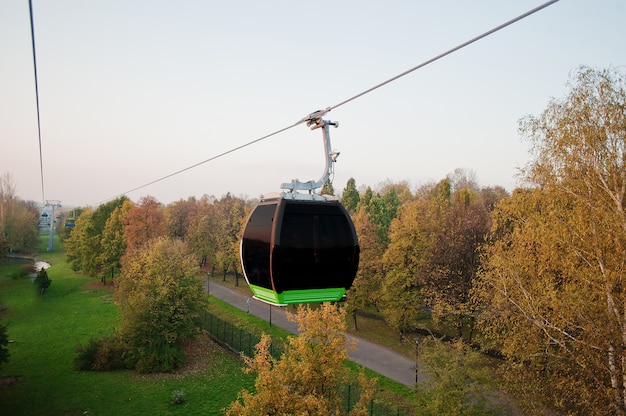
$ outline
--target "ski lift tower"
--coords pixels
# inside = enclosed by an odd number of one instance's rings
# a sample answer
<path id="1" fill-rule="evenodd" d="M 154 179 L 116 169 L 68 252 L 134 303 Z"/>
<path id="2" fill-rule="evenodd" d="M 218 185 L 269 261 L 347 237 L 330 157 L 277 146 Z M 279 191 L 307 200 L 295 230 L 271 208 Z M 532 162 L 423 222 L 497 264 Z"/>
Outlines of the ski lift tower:
<path id="1" fill-rule="evenodd" d="M 47 251 L 52 252 L 54 248 L 54 226 L 55 220 L 54 209 L 57 207 L 61 207 L 60 201 L 56 200 L 47 200 L 45 206 L 51 208 L 50 228 L 49 241 Z"/>

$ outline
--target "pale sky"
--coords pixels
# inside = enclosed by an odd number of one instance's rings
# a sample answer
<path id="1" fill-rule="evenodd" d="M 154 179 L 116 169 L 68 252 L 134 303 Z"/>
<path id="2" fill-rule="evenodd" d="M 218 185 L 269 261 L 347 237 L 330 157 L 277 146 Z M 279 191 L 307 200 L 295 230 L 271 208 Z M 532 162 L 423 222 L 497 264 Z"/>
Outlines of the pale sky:
<path id="1" fill-rule="evenodd" d="M 33 0 L 38 70 L 45 200 L 60 200 L 63 205 L 93 205 L 288 126 L 317 109 L 333 106 L 542 4 L 542 0 L 493 1 L 287 1 Z M 330 112 L 326 117 L 341 124 L 331 131 L 332 146 L 341 152 L 335 169 L 334 188 L 341 192 L 350 176 L 360 185 L 376 186 L 385 181 L 407 181 L 412 188 L 441 179 L 458 167 L 474 171 L 481 186 L 501 185 L 511 192 L 518 184 L 515 175 L 528 161 L 528 144 L 518 134 L 518 120 L 528 114 L 539 115 L 551 99 L 564 97 L 571 71 L 582 65 L 600 68 L 626 66 L 626 3 L 622 0 L 563 0 L 478 42 Z M 251 198 L 279 190 L 280 184 L 295 179 L 318 180 L 324 167 L 321 134 L 302 125 L 128 195 L 133 201 L 150 194 L 165 204 L 192 196 L 233 194 Z M 21 199 L 42 201 L 29 9 L 27 0 L 0 0 L 0 174 L 11 173 Z"/>

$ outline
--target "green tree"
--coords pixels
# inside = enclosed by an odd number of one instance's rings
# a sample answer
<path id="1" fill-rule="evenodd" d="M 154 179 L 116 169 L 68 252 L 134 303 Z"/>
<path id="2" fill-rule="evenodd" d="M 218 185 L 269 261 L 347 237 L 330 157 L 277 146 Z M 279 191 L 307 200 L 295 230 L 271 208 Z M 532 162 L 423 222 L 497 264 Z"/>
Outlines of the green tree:
<path id="1" fill-rule="evenodd" d="M 402 204 L 411 200 L 412 196 L 405 184 L 400 184 L 386 183 L 381 192 L 374 193 L 369 186 L 365 192 L 359 203 L 359 208 L 363 207 L 368 215 L 371 222 L 376 225 L 380 239 L 386 244 L 389 242 L 388 237 L 389 228 L 393 220 L 398 216 Z M 397 192 L 400 188 L 403 200 Z"/>
<path id="2" fill-rule="evenodd" d="M 626 76 L 615 69 L 598 70 L 582 67 L 574 74 L 569 93 L 564 99 L 551 101 L 539 117 L 528 116 L 520 122 L 520 130 L 532 143 L 533 159 L 524 171 L 524 177 L 535 188 L 515 192 L 510 200 L 501 200 L 495 211 L 492 242 L 486 250 L 486 262 L 479 293 L 483 302 L 485 331 L 510 360 L 509 373 L 516 376 L 517 386 L 529 386 L 525 391 L 536 402 L 542 397 L 549 403 L 565 412 L 581 414 L 626 414 L 626 393 L 623 381 L 626 377 L 626 320 L 626 292 L 624 288 L 626 240 L 626 159 Z"/>
<path id="3" fill-rule="evenodd" d="M 37 275 L 35 279 L 35 283 L 37 286 L 39 294 L 42 296 L 44 295 L 46 289 L 50 286 L 52 281 L 48 276 L 47 272 L 45 268 L 41 268 Z"/>
<path id="4" fill-rule="evenodd" d="M 119 305 L 122 318 L 119 335 L 127 342 L 138 357 L 137 370 L 142 371 L 168 371 L 182 364 L 179 349 L 181 341 L 198 335 L 202 314 L 206 305 L 206 298 L 201 280 L 197 276 L 198 266 L 194 255 L 189 252 L 183 241 L 155 238 L 127 253 L 122 260 L 122 270 L 115 295 L 115 302 Z"/>
<path id="5" fill-rule="evenodd" d="M 343 364 L 348 358 L 346 346 L 345 325 L 345 314 L 329 303 L 325 303 L 317 310 L 309 307 L 299 306 L 297 314 L 291 318 L 299 324 L 299 336 L 288 338 L 284 353 L 278 360 L 271 358 L 270 349 L 270 337 L 264 334 L 253 358 L 244 357 L 247 367 L 246 371 L 257 373 L 254 393 L 245 390 L 240 393 L 239 400 L 233 402 L 227 410 L 227 414 L 240 416 L 251 415 L 360 415 L 364 416 L 368 414 L 367 406 L 375 390 L 375 380 L 368 380 L 362 370 L 359 375 L 357 391 L 361 391 L 361 396 L 351 411 L 343 410 L 339 387 L 348 382 L 350 370 Z"/>
<path id="6" fill-rule="evenodd" d="M 329 195 L 334 196 L 335 194 L 334 188 L 331 180 L 329 178 L 324 184 L 322 188 L 320 193 L 323 195 Z"/>
<path id="7" fill-rule="evenodd" d="M 358 191 L 356 186 L 356 182 L 354 178 L 350 178 L 347 182 L 346 186 L 343 191 L 341 197 L 341 202 L 344 207 L 351 213 L 355 213 L 359 204 L 360 199 L 360 195 Z"/>

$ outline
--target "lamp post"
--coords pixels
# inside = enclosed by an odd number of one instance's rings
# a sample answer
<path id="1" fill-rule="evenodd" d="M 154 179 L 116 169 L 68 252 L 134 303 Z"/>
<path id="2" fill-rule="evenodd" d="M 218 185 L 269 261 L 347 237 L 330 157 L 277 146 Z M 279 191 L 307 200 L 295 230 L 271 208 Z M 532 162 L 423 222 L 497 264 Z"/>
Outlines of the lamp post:
<path id="1" fill-rule="evenodd" d="M 417 337 L 413 340 L 415 340 L 415 379 L 416 387 L 417 389 L 418 377 L 418 358 L 419 346 L 419 342 L 420 338 L 418 337 Z"/>

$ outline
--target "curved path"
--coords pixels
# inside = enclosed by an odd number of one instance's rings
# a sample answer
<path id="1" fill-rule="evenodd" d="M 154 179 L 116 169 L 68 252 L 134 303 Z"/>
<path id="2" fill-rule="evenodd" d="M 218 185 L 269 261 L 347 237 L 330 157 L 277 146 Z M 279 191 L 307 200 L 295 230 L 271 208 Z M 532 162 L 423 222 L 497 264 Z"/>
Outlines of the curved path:
<path id="1" fill-rule="evenodd" d="M 410 387 L 415 387 L 416 373 L 415 361 L 388 349 L 358 337 L 347 334 L 347 338 L 355 343 L 356 349 L 348 352 L 351 360 L 390 379 Z M 286 316 L 285 310 L 254 299 L 212 281 L 205 279 L 205 288 L 209 294 L 218 298 L 242 310 L 252 314 L 292 333 L 297 334 L 297 324 L 288 320 Z M 421 381 L 422 377 L 421 371 L 418 376 Z"/>

